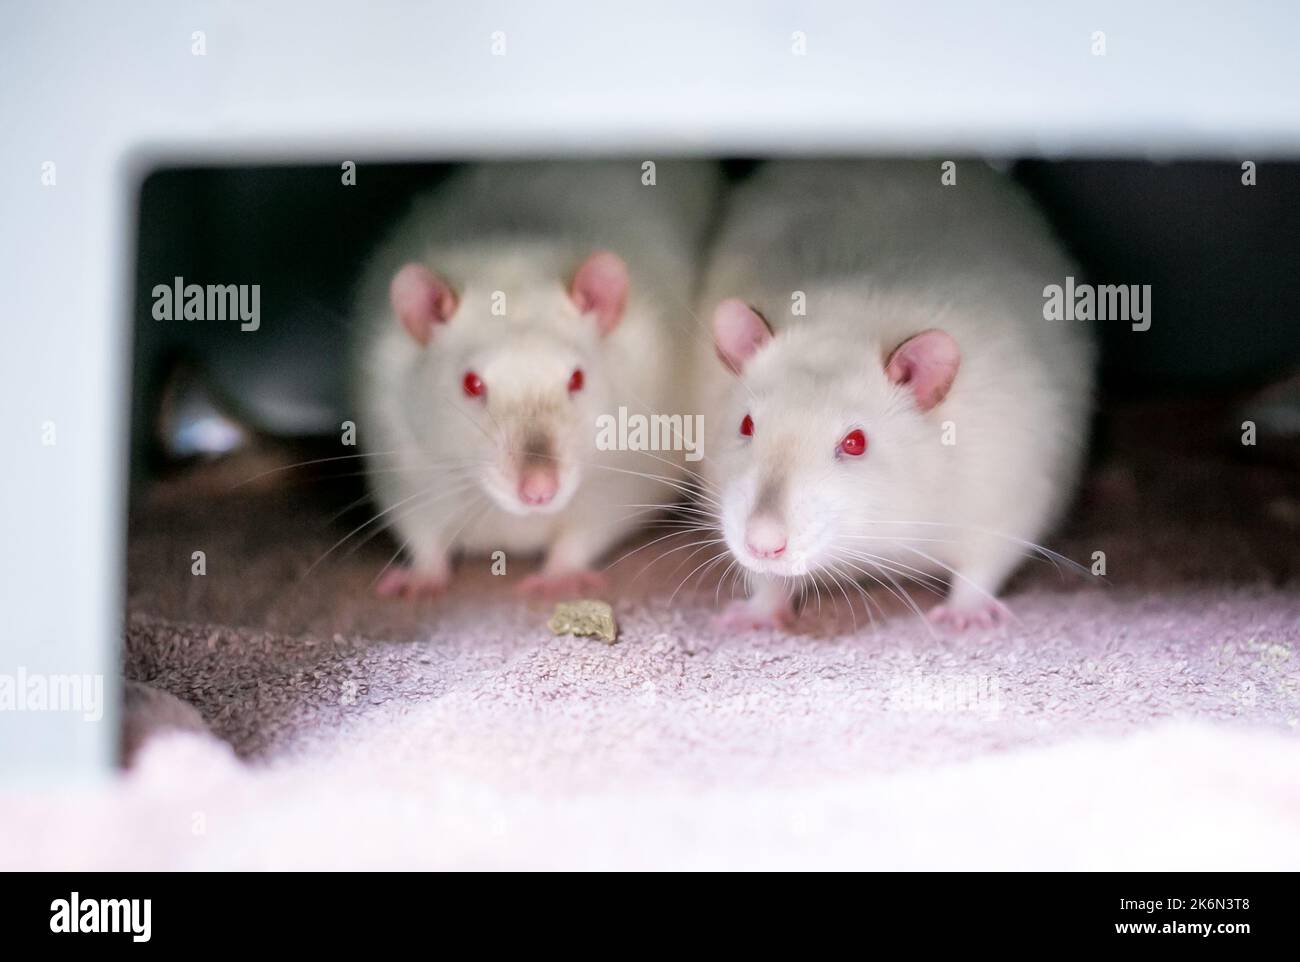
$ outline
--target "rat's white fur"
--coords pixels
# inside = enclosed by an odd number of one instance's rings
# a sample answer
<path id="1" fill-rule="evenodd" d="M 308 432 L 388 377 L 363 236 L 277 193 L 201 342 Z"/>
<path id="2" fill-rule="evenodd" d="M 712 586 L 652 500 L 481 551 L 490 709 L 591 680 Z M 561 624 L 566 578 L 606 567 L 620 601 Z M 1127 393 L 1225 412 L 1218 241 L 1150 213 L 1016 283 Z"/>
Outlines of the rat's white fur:
<path id="1" fill-rule="evenodd" d="M 713 209 L 717 170 L 708 164 L 658 164 L 656 185 L 643 186 L 639 162 L 492 164 L 463 170 L 416 206 L 371 263 L 361 287 L 354 385 L 359 437 L 378 507 L 405 547 L 415 575 L 435 584 L 445 580 L 452 551 L 546 554 L 545 572 L 557 576 L 584 569 L 636 526 L 638 505 L 671 501 L 676 488 L 629 472 L 676 476 L 675 455 L 596 450 L 597 418 L 624 406 L 632 413 L 671 413 L 680 407 L 702 233 Z M 388 284 L 402 265 L 414 260 L 447 279 L 459 298 L 456 313 L 422 346 L 406 332 L 389 303 Z M 602 338 L 593 314 L 581 315 L 567 293 L 571 278 L 586 257 L 603 248 L 623 258 L 631 278 L 627 306 L 615 330 Z M 513 459 L 537 430 L 550 435 L 554 444 L 561 488 L 551 505 L 529 511 L 516 496 L 517 463 Z M 468 369 L 480 374 L 487 386 L 486 403 L 463 395 L 462 378 Z M 567 381 L 577 366 L 585 373 L 584 389 L 570 398 Z M 505 294 L 505 316 L 493 315 L 494 291 Z"/>
<path id="2" fill-rule="evenodd" d="M 950 612 L 988 612 L 1003 582 L 1061 512 L 1076 482 L 1086 438 L 1093 380 L 1094 349 L 1085 323 L 1043 320 L 1043 288 L 1076 271 L 1027 197 L 1012 183 L 977 161 L 959 164 L 956 186 L 941 186 L 939 162 L 777 162 L 760 169 L 731 199 L 705 281 L 700 316 L 707 320 L 722 299 L 740 297 L 767 318 L 777 336 L 751 358 L 738 379 L 711 355 L 701 359 L 708 475 L 722 489 L 722 529 L 732 553 L 750 573 L 754 592 L 747 614 L 760 622 L 776 616 L 805 567 L 825 591 L 829 576 L 873 578 L 886 585 L 916 571 L 954 571 L 946 607 Z M 933 327 L 948 332 L 961 349 L 960 367 L 946 399 L 923 413 L 907 389 L 893 384 L 883 371 L 889 354 L 910 337 Z M 790 541 L 781 558 L 759 559 L 745 548 L 744 527 L 759 500 L 776 501 Z M 869 450 L 860 458 L 836 457 L 838 440 L 855 427 L 866 431 Z M 747 411 L 755 421 L 753 438 L 740 438 L 737 427 Z M 792 293 L 805 292 L 807 316 L 792 315 Z M 950 422 L 956 444 L 941 443 Z"/>

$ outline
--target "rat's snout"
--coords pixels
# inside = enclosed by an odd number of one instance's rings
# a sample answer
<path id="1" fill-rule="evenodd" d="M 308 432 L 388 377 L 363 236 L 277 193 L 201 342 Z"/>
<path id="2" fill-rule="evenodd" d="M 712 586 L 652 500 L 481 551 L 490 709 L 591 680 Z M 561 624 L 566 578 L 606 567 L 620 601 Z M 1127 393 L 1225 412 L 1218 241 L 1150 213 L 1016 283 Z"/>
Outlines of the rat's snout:
<path id="1" fill-rule="evenodd" d="M 527 505 L 536 506 L 548 504 L 554 499 L 559 487 L 558 474 L 554 463 L 547 465 L 538 465 L 526 466 L 521 472 L 518 488 L 520 500 Z"/>
<path id="2" fill-rule="evenodd" d="M 755 557 L 763 559 L 772 559 L 780 557 L 786 551 L 787 541 L 787 532 L 784 524 L 774 516 L 766 514 L 755 514 L 748 520 L 745 530 L 745 542 L 748 549 Z"/>
<path id="3" fill-rule="evenodd" d="M 786 472 L 769 467 L 753 481 L 753 497 L 748 499 L 743 484 L 738 490 L 737 509 L 729 525 L 725 525 L 728 545 L 740 563 L 749 569 L 765 573 L 789 576 L 800 574 L 804 562 L 806 546 L 801 538 L 807 533 L 800 528 L 799 507 L 789 496 L 790 484 Z"/>
<path id="4" fill-rule="evenodd" d="M 521 438 L 517 456 L 517 497 L 522 505 L 532 508 L 540 508 L 554 503 L 560 488 L 559 463 L 554 440 L 549 433 L 542 431 L 530 431 Z"/>
<path id="5" fill-rule="evenodd" d="M 778 474 L 772 473 L 759 486 L 753 507 L 745 527 L 745 546 L 756 559 L 777 559 L 786 551 L 788 536 L 784 515 L 785 485 Z"/>

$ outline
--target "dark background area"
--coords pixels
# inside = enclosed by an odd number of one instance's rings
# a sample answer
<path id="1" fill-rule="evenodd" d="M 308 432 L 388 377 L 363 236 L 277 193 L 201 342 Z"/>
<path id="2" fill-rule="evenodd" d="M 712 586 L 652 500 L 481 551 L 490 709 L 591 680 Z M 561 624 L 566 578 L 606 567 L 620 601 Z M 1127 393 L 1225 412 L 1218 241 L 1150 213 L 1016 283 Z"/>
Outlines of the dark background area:
<path id="1" fill-rule="evenodd" d="M 181 364 L 197 370 L 224 407 L 257 431 L 294 438 L 337 431 L 343 413 L 346 331 L 353 286 L 376 243 L 416 193 L 436 185 L 453 167 L 446 164 L 359 165 L 354 186 L 345 186 L 338 166 L 159 170 L 146 180 L 140 197 L 137 265 L 133 442 L 136 469 L 153 461 L 152 437 L 165 383 Z M 1083 281 L 1152 285 L 1152 328 L 1137 334 L 1124 322 L 1096 323 L 1102 353 L 1102 400 L 1203 397 L 1247 392 L 1279 379 L 1300 365 L 1300 214 L 1300 164 L 1258 164 L 1256 186 L 1243 186 L 1240 163 L 1158 163 L 1103 161 L 1027 161 L 1014 165 L 1013 173 L 1039 201 L 1083 267 Z M 200 321 L 160 323 L 151 319 L 152 287 L 180 275 L 187 283 L 260 284 L 261 328 L 254 334 L 243 334 L 235 322 Z M 744 177 L 753 162 L 729 161 L 731 177 Z"/>

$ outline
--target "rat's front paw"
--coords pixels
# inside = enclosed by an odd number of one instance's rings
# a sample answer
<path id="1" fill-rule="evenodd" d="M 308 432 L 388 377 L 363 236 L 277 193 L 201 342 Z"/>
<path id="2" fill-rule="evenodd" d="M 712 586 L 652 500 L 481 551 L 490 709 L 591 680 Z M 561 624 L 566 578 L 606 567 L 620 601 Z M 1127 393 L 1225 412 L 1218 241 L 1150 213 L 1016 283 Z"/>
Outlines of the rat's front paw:
<path id="1" fill-rule="evenodd" d="M 927 616 L 931 624 L 949 627 L 957 631 L 963 631 L 968 628 L 991 628 L 1010 620 L 1012 616 L 1008 608 L 996 599 L 989 597 L 966 602 L 954 602 L 950 601 L 937 605 L 929 611 Z"/>
<path id="2" fill-rule="evenodd" d="M 517 589 L 518 593 L 526 597 L 559 600 L 579 599 L 604 592 L 608 582 L 602 573 L 584 569 L 570 571 L 558 572 L 541 572 L 530 575 L 521 582 Z"/>
<path id="3" fill-rule="evenodd" d="M 754 599 L 731 601 L 724 610 L 713 619 L 713 624 L 717 628 L 735 631 L 744 631 L 760 629 L 788 629 L 792 627 L 796 617 L 793 607 L 787 600 L 774 605 Z"/>
<path id="4" fill-rule="evenodd" d="M 405 598 L 432 597 L 444 592 L 450 583 L 449 571 L 443 570 L 428 571 L 406 567 L 392 567 L 382 574 L 375 587 L 376 593 L 381 597 L 390 598 L 401 597 Z"/>

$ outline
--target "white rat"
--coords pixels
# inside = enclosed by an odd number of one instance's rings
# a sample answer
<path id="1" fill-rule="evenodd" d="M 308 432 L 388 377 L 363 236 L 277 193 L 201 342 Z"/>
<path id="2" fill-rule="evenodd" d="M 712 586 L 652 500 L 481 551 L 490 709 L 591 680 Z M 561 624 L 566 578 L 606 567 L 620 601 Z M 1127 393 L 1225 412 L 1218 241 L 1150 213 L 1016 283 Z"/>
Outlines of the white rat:
<path id="1" fill-rule="evenodd" d="M 360 289 L 354 385 L 359 437 L 374 498 L 408 557 L 405 566 L 390 565 L 376 585 L 383 595 L 434 593 L 447 586 L 453 553 L 546 554 L 542 571 L 523 582 L 523 590 L 551 594 L 580 593 L 600 584 L 589 566 L 636 525 L 639 505 L 671 502 L 677 491 L 674 455 L 598 449 L 598 419 L 623 407 L 633 413 L 673 412 L 690 359 L 682 344 L 699 267 L 702 236 L 713 210 L 718 172 L 712 164 L 658 164 L 653 184 L 644 184 L 639 162 L 491 164 L 465 169 L 417 205 L 370 265 Z"/>
<path id="2" fill-rule="evenodd" d="M 1044 320 L 1044 288 L 1076 272 L 1029 199 L 1011 182 L 977 161 L 959 165 L 956 185 L 944 186 L 936 162 L 772 162 L 733 193 L 704 284 L 703 316 L 711 316 L 713 351 L 701 371 L 708 477 L 720 502 L 719 521 L 727 546 L 746 573 L 753 594 L 728 609 L 722 620 L 730 625 L 767 626 L 789 622 L 795 589 L 838 590 L 863 578 L 898 592 L 905 578 L 949 582 L 946 600 L 929 612 L 933 622 L 990 625 L 1007 614 L 996 593 L 1063 509 L 1079 474 L 1091 403 L 1095 349 L 1084 323 Z"/>

